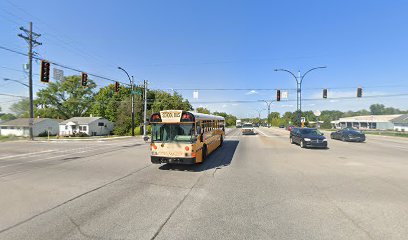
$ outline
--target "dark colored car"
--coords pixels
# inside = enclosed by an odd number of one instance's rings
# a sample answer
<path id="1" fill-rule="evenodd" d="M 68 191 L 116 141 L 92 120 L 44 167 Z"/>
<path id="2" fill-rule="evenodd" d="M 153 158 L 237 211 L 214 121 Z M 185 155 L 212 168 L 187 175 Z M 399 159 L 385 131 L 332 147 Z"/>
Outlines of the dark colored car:
<path id="1" fill-rule="evenodd" d="M 292 129 L 290 133 L 290 143 L 294 144 L 294 143 L 298 144 L 303 148 L 307 147 L 314 148 L 326 148 L 328 147 L 327 140 L 320 131 L 315 128 L 292 128 Z"/>
<path id="2" fill-rule="evenodd" d="M 279 125 L 279 128 L 285 128 L 285 126 L 283 125 Z"/>
<path id="3" fill-rule="evenodd" d="M 331 136 L 330 134 L 331 139 L 335 139 L 344 141 L 363 142 L 366 140 L 365 134 L 359 131 L 352 128 L 345 128 L 331 133 Z"/>
<path id="4" fill-rule="evenodd" d="M 291 131 L 294 127 L 295 126 L 289 125 L 287 127 L 288 132 L 289 131 Z"/>

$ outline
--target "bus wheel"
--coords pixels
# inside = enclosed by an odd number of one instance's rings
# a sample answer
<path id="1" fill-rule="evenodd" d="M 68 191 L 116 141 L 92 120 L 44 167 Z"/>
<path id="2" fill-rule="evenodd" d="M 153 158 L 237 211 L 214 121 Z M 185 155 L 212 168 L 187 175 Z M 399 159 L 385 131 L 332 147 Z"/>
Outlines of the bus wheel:
<path id="1" fill-rule="evenodd" d="M 220 146 L 219 144 L 220 148 L 223 144 L 223 136 L 221 134 L 220 142 Z"/>

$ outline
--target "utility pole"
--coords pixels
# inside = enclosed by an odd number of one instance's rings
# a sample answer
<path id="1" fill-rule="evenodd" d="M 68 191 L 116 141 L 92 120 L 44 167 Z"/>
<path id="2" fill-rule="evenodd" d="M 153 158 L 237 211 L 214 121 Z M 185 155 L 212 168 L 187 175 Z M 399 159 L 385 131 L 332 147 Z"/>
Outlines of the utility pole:
<path id="1" fill-rule="evenodd" d="M 32 71 L 33 47 L 35 47 L 43 44 L 35 40 L 42 35 L 34 32 L 33 31 L 33 25 L 31 21 L 29 24 L 29 30 L 25 29 L 24 27 L 20 27 L 20 31 L 21 29 L 25 34 L 26 35 L 20 34 L 18 34 L 18 36 L 26 40 L 28 44 L 28 58 L 29 64 L 28 62 L 29 72 L 29 94 L 30 108 L 29 129 L 30 140 L 34 140 L 33 131 L 34 112 L 33 99 L 33 90 Z"/>
<path id="2" fill-rule="evenodd" d="M 267 119 L 268 123 L 266 124 L 268 124 L 268 128 L 270 128 L 270 107 L 273 102 L 272 100 L 268 101 L 267 100 L 263 100 L 267 105 L 268 110 L 268 114 Z"/>
<path id="3" fill-rule="evenodd" d="M 146 138 L 147 128 L 146 130 L 147 126 L 147 120 L 146 122 L 147 114 L 147 90 L 148 80 L 144 80 L 144 117 L 143 121 L 144 125 L 143 130 L 143 137 Z"/>

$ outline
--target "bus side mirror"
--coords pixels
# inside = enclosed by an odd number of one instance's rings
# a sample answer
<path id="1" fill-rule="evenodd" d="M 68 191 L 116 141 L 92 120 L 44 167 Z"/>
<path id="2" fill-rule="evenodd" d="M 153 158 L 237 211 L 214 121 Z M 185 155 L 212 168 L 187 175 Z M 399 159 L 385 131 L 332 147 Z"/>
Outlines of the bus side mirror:
<path id="1" fill-rule="evenodd" d="M 225 131 L 225 126 L 223 126 L 222 129 L 222 131 L 226 132 Z"/>

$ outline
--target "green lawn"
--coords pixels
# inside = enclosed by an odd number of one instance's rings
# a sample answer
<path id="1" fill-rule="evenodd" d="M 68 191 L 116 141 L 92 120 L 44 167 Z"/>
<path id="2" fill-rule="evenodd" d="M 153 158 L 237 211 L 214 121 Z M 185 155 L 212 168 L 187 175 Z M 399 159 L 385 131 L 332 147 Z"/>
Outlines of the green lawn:
<path id="1" fill-rule="evenodd" d="M 9 136 L 0 136 L 0 142 L 11 141 L 21 140 L 25 140 L 28 138 L 23 137 L 19 137 L 11 135 Z"/>

